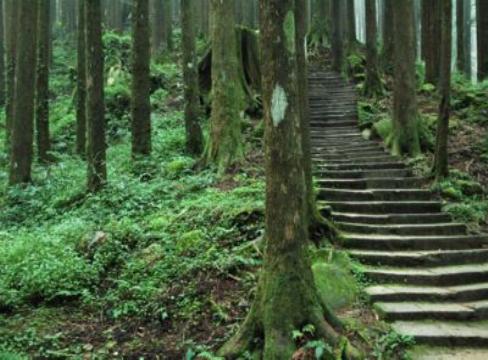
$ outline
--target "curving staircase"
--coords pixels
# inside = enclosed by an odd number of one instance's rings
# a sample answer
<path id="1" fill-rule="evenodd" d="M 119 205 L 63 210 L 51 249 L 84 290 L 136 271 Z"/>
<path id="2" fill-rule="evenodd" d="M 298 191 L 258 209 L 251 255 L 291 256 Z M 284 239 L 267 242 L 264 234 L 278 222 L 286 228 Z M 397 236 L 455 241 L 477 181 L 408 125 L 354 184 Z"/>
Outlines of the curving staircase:
<path id="1" fill-rule="evenodd" d="M 377 142 L 364 139 L 357 125 L 357 101 L 355 88 L 335 73 L 315 71 L 309 75 L 309 85 L 312 149 L 316 180 L 319 186 L 319 201 L 332 207 L 332 216 L 337 225 L 344 233 L 344 245 L 348 252 L 364 264 L 365 273 L 375 285 L 365 288 L 377 313 L 391 323 L 397 333 L 414 337 L 418 344 L 458 346 L 488 346 L 488 235 L 469 235 L 465 225 L 453 222 L 449 215 L 441 211 L 441 202 L 428 190 L 422 188 L 423 179 L 413 176 L 412 171 L 398 158 L 393 157 Z"/>

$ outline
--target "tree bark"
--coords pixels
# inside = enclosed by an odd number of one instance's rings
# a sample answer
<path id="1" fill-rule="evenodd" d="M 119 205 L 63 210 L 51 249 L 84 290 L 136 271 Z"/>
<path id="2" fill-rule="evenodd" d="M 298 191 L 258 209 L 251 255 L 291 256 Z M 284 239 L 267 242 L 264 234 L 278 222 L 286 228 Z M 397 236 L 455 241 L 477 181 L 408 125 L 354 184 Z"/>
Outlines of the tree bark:
<path id="1" fill-rule="evenodd" d="M 364 94 L 369 97 L 374 97 L 382 94 L 383 88 L 379 72 L 378 60 L 377 41 L 376 11 L 376 0 L 366 0 L 366 80 L 364 86 Z"/>
<path id="2" fill-rule="evenodd" d="M 401 155 L 417 155 L 420 151 L 419 137 L 417 127 L 418 115 L 417 110 L 416 87 L 415 60 L 415 37 L 413 0 L 395 0 L 395 5 L 393 9 L 395 34 L 394 85 L 394 111 L 393 122 L 394 126 L 392 144 L 394 154 Z"/>
<path id="3" fill-rule="evenodd" d="M 0 0 L 0 58 L 0 106 L 5 106 L 5 95 L 6 83 L 5 77 L 6 73 L 5 60 L 5 43 L 4 20 L 4 1 Z"/>
<path id="4" fill-rule="evenodd" d="M 198 67 L 196 54 L 195 33 L 195 6 L 192 0 L 182 0 L 181 5 L 182 46 L 182 60 L 183 74 L 185 90 L 185 117 L 186 139 L 186 149 L 189 154 L 196 156 L 200 155 L 203 150 L 203 137 L 201 128 L 199 123 L 199 119 L 201 114 L 198 83 Z"/>
<path id="5" fill-rule="evenodd" d="M 393 11 L 393 0 L 384 0 L 384 9 L 383 32 L 382 37 L 383 41 L 382 48 L 382 64 L 383 70 L 387 73 L 391 73 L 393 67 L 394 51 L 394 34 Z"/>
<path id="6" fill-rule="evenodd" d="M 292 0 L 262 0 L 261 5 L 261 49 L 263 61 L 263 95 L 265 131 L 266 205 L 265 221 L 267 241 L 263 269 L 258 287 L 257 296 L 246 319 L 239 332 L 219 352 L 227 358 L 235 358 L 246 350 L 263 350 L 262 359 L 291 359 L 295 349 L 294 341 L 290 335 L 293 330 L 301 328 L 305 324 L 313 324 L 316 329 L 316 335 L 323 338 L 333 346 L 339 345 L 339 337 L 335 330 L 324 320 L 324 307 L 319 298 L 315 286 L 308 251 L 308 235 L 306 219 L 305 175 L 302 160 L 302 150 L 299 90 L 297 82 L 297 50 L 294 12 L 296 3 Z M 254 341 L 257 337 L 264 341 L 262 349 L 253 349 Z M 353 352 L 349 347 L 342 358 L 351 358 Z"/>
<path id="7" fill-rule="evenodd" d="M 206 164 L 215 163 L 221 172 L 227 169 L 242 158 L 244 154 L 242 141 L 240 113 L 244 107 L 245 95 L 240 76 L 240 60 L 238 56 L 238 50 L 237 37 L 235 31 L 233 0 L 211 0 L 212 24 L 212 104 L 209 139 L 205 151 Z"/>
<path id="8" fill-rule="evenodd" d="M 104 62 L 102 43 L 102 29 L 101 25 L 102 17 L 100 0 L 86 0 L 85 9 L 86 31 L 86 58 L 87 90 L 87 158 L 88 162 L 87 181 L 87 186 L 89 191 L 95 192 L 101 189 L 106 182 L 107 177 L 106 162 L 106 155 L 104 101 L 104 80 L 103 76 Z"/>
<path id="9" fill-rule="evenodd" d="M 16 54 L 15 87 L 14 102 L 13 106 L 14 115 L 12 125 L 12 135 L 9 181 L 10 185 L 12 185 L 31 182 L 31 172 L 33 153 L 34 109 L 35 85 L 36 52 L 32 50 L 36 48 L 37 20 L 37 14 L 38 0 L 16 0 L 19 12 L 17 29 L 22 29 L 17 34 L 17 40 L 18 46 Z"/>
<path id="10" fill-rule="evenodd" d="M 440 84 L 441 100 L 439 108 L 439 114 L 437 130 L 436 150 L 434 164 L 434 172 L 436 180 L 440 180 L 448 176 L 449 171 L 448 164 L 448 140 L 449 126 L 450 108 L 451 86 L 451 80 L 452 24 L 452 4 L 451 0 L 442 0 L 442 4 L 441 49 L 441 71 Z"/>
<path id="11" fill-rule="evenodd" d="M 356 26 L 356 14 L 355 9 L 354 0 L 347 0 L 347 34 L 348 46 L 351 51 L 354 50 L 355 46 L 357 45 Z"/>
<path id="12" fill-rule="evenodd" d="M 17 48 L 18 8 L 19 6 L 17 1 L 13 0 L 4 0 L 4 12 L 5 16 L 4 20 L 6 57 L 6 97 L 5 102 L 6 124 L 6 148 L 9 149 L 11 137 L 14 109 L 15 85 L 16 58 Z"/>
<path id="13" fill-rule="evenodd" d="M 50 161 L 48 153 L 50 149 L 49 120 L 49 75 L 50 57 L 49 53 L 50 45 L 50 28 L 51 24 L 50 15 L 50 1 L 39 0 L 38 11 L 38 33 L 37 56 L 36 100 L 36 117 L 37 145 L 38 155 L 40 162 L 46 162 Z"/>
<path id="14" fill-rule="evenodd" d="M 86 110 L 87 105 L 86 98 L 87 87 L 86 80 L 86 39 L 85 35 L 86 29 L 86 8 L 85 1 L 78 1 L 78 19 L 77 42 L 77 95 L 76 124 L 76 153 L 84 158 L 86 151 L 86 125 L 87 121 Z"/>
<path id="15" fill-rule="evenodd" d="M 343 7 L 341 4 L 341 0 L 331 0 L 332 18 L 331 24 L 332 30 L 332 66 L 333 70 L 337 72 L 342 73 L 344 66 L 344 57 L 343 38 L 343 34 L 342 21 L 341 20 L 343 16 L 342 11 Z"/>
<path id="16" fill-rule="evenodd" d="M 165 40 L 165 46 L 168 51 L 172 51 L 174 47 L 173 40 L 173 5 L 172 0 L 163 0 L 163 25 L 165 28 L 164 32 Z"/>
<path id="17" fill-rule="evenodd" d="M 132 126 L 132 157 L 151 155 L 151 115 L 150 92 L 150 39 L 149 16 L 149 0 L 133 0 L 132 23 L 132 95 L 131 104 Z"/>
<path id="18" fill-rule="evenodd" d="M 440 29 L 441 19 L 441 0 L 422 0 L 422 56 L 425 62 L 425 81 L 432 84 L 437 85 L 439 80 L 440 72 L 440 49 L 441 33 Z"/>
<path id="19" fill-rule="evenodd" d="M 466 68 L 466 64 L 465 43 L 464 45 L 465 37 L 465 32 L 470 30 L 465 28 L 465 12 L 464 14 L 465 7 L 464 0 L 456 0 L 456 22 L 457 36 L 456 40 L 457 44 L 457 59 L 456 64 L 458 72 L 464 73 Z"/>
<path id="20" fill-rule="evenodd" d="M 488 2 L 485 0 L 477 0 L 477 27 L 478 49 L 478 77 L 479 81 L 485 80 L 488 76 Z"/>
<path id="21" fill-rule="evenodd" d="M 158 56 L 162 53 L 164 49 L 165 27 L 162 23 L 164 20 L 164 13 L 163 0 L 151 0 L 152 4 L 151 19 L 152 26 L 151 27 L 151 36 L 152 56 Z"/>

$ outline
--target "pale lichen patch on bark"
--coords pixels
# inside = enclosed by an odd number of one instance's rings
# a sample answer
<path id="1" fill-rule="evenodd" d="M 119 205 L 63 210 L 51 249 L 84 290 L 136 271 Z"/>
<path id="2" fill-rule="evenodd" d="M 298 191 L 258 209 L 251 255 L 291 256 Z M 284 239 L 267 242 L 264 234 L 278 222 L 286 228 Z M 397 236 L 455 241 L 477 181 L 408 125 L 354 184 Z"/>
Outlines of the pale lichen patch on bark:
<path id="1" fill-rule="evenodd" d="M 274 127 L 278 127 L 280 123 L 285 119 L 286 112 L 288 105 L 287 96 L 284 89 L 277 83 L 273 92 L 271 106 L 271 114 Z"/>

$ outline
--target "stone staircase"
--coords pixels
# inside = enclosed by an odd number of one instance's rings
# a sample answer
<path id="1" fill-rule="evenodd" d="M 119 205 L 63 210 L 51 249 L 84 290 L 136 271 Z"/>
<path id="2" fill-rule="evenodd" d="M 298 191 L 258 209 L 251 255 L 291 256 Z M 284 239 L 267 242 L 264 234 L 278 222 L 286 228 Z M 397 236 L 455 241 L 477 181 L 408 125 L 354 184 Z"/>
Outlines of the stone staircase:
<path id="1" fill-rule="evenodd" d="M 488 346 L 488 235 L 470 235 L 465 225 L 453 222 L 449 215 L 441 212 L 441 202 L 428 190 L 422 189 L 423 179 L 416 177 L 401 159 L 391 156 L 380 143 L 363 138 L 357 124 L 357 99 L 354 87 L 334 73 L 315 71 L 309 75 L 309 86 L 312 152 L 315 175 L 319 189 L 319 203 L 331 207 L 334 221 L 344 234 L 344 246 L 350 254 L 364 264 L 365 274 L 374 284 L 365 289 L 379 315 L 391 323 L 397 333 L 414 337 L 418 344 L 450 346 Z"/>

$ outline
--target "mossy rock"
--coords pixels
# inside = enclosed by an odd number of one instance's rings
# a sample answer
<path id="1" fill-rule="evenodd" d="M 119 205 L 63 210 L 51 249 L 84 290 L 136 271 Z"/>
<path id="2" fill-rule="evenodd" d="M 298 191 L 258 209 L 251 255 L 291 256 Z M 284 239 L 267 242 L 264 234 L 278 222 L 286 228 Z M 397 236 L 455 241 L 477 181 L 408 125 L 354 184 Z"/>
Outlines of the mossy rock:
<path id="1" fill-rule="evenodd" d="M 312 265 L 312 268 L 317 289 L 321 298 L 332 310 L 336 311 L 351 305 L 357 300 L 359 292 L 359 287 L 350 269 L 349 259 L 339 254 L 333 257 L 330 261 L 318 260 Z"/>

